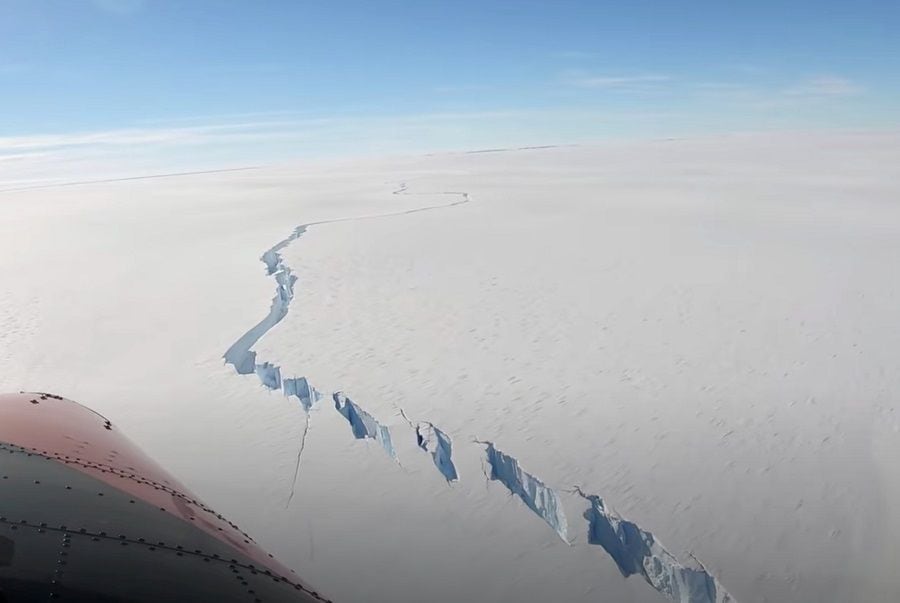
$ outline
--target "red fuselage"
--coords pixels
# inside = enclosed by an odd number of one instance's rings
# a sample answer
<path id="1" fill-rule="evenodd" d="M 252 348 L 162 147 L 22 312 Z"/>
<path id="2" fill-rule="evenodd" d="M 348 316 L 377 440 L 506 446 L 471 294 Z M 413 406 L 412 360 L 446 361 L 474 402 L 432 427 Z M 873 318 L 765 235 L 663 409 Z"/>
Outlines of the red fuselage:
<path id="1" fill-rule="evenodd" d="M 0 396 L 0 602 L 65 601 L 140 602 L 179 601 L 253 602 L 258 601 L 319 602 L 327 600 L 264 552 L 248 535 L 202 502 L 127 439 L 109 420 L 83 406 L 52 394 L 24 393 Z"/>

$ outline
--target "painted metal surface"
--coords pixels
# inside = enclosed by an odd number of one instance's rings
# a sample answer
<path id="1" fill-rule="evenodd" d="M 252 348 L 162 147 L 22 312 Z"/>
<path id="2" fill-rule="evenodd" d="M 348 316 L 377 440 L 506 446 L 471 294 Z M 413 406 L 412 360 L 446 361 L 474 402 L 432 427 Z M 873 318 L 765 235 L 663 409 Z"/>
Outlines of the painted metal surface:
<path id="1" fill-rule="evenodd" d="M 0 601 L 32 601 L 63 597 L 67 600 L 323 601 L 327 600 L 270 557 L 236 526 L 216 513 L 132 444 L 110 421 L 79 404 L 51 394 L 25 393 L 0 396 L 0 592 Z"/>

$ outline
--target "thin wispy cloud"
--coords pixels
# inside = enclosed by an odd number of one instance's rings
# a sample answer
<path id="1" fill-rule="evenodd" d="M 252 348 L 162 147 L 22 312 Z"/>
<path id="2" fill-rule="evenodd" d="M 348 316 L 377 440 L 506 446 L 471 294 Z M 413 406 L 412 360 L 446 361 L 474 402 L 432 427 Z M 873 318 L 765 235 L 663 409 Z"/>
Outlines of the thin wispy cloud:
<path id="1" fill-rule="evenodd" d="M 222 123 L 201 126 L 126 128 L 101 131 L 0 137 L 0 155 L 15 152 L 33 150 L 55 150 L 78 147 L 106 147 L 140 145 L 176 145 L 206 143 L 214 142 L 227 134 L 238 132 L 266 133 L 305 126 L 309 127 L 334 123 L 334 118 L 299 120 L 275 120 Z"/>
<path id="2" fill-rule="evenodd" d="M 789 84 L 728 82 L 701 82 L 690 85 L 696 94 L 704 98 L 721 103 L 752 109 L 770 110 L 775 109 L 799 108 L 830 102 L 835 102 L 865 94 L 866 90 L 862 85 L 846 77 L 830 75 L 800 78 Z"/>
<path id="3" fill-rule="evenodd" d="M 850 79 L 842 77 L 830 75 L 808 78 L 786 89 L 784 93 L 790 96 L 821 97 L 842 97 L 862 95 L 866 89 Z"/>
<path id="4" fill-rule="evenodd" d="M 170 125 L 190 123 L 198 125 L 214 125 L 234 122 L 238 120 L 242 121 L 251 120 L 260 120 L 264 118 L 282 118 L 290 117 L 297 119 L 310 116 L 310 112 L 293 109 L 268 110 L 226 113 L 217 113 L 202 115 L 190 115 L 171 117 L 157 117 L 138 119 L 135 123 L 143 124 Z"/>
<path id="5" fill-rule="evenodd" d="M 186 125 L 178 122 L 98 131 L 0 137 L 0 189 L 56 182 L 251 165 L 308 157 L 373 156 L 536 144 L 554 144 L 560 142 L 559 131 L 574 132 L 564 142 L 585 140 L 599 132 L 616 129 L 622 123 L 645 124 L 668 117 L 644 111 L 601 111 L 590 109 L 517 108 L 466 112 L 429 112 L 401 115 L 336 115 L 310 118 L 243 120 L 200 125 Z"/>
<path id="6" fill-rule="evenodd" d="M 674 77 L 664 74 L 648 73 L 617 75 L 597 74 L 574 70 L 565 72 L 561 78 L 564 83 L 570 86 L 589 89 L 610 89 L 623 90 L 643 88 L 650 86 L 662 84 L 672 81 Z"/>
<path id="7" fill-rule="evenodd" d="M 294 136 L 310 130 L 350 125 L 357 126 L 376 124 L 410 124 L 464 122 L 530 117 L 543 113 L 539 111 L 516 110 L 465 112 L 442 112 L 402 115 L 366 116 L 347 115 L 298 119 L 243 121 L 192 126 L 169 126 L 162 124 L 158 127 L 126 128 L 87 132 L 12 136 L 0 137 L 0 155 L 29 151 L 52 150 L 82 147 L 107 147 L 141 145 L 170 145 L 211 144 L 228 139 Z"/>

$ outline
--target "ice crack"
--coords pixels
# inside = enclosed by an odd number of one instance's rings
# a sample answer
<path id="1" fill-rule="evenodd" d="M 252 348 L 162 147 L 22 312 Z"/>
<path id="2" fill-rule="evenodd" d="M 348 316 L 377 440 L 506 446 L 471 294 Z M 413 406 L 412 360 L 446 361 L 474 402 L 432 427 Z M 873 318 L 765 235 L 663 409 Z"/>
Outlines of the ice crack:
<path id="1" fill-rule="evenodd" d="M 533 475 L 524 471 L 519 465 L 517 459 L 498 450 L 492 442 L 477 442 L 486 445 L 487 460 L 491 468 L 490 480 L 501 482 L 511 493 L 519 497 L 529 509 L 544 520 L 559 536 L 562 540 L 568 544 L 567 533 L 567 521 L 560 498 L 557 492 L 549 487 Z"/>
<path id="2" fill-rule="evenodd" d="M 404 418 L 415 431 L 417 444 L 420 449 L 431 454 L 435 466 L 449 483 L 459 479 L 458 472 L 452 460 L 452 440 L 446 433 L 436 427 L 433 423 L 425 421 L 414 423 L 406 416 L 405 412 L 401 409 L 401 414 Z"/>
<path id="3" fill-rule="evenodd" d="M 639 574 L 656 590 L 676 603 L 734 603 L 733 599 L 699 561 L 692 557 L 695 567 L 684 566 L 650 532 L 643 530 L 633 522 L 623 519 L 597 495 L 587 495 L 576 487 L 575 492 L 591 504 L 584 516 L 588 521 L 588 543 L 602 547 L 613 559 L 624 577 Z"/>
<path id="4" fill-rule="evenodd" d="M 363 410 L 353 401 L 341 392 L 334 392 L 333 397 L 336 410 L 347 419 L 351 426 L 353 436 L 357 439 L 374 439 L 381 445 L 391 458 L 396 459 L 396 453 L 391 438 L 389 429 L 374 419 L 370 414 Z"/>
<path id="5" fill-rule="evenodd" d="M 588 543 L 602 547 L 611 556 L 624 577 L 638 574 L 656 590 L 676 603 L 734 603 L 734 599 L 697 559 L 692 557 L 692 566 L 683 565 L 649 532 L 622 518 L 597 495 L 587 495 L 577 488 L 573 491 L 591 504 L 583 516 L 588 522 Z M 297 278 L 284 262 L 281 252 L 315 225 L 346 221 L 382 218 L 451 207 L 470 202 L 466 192 L 409 193 L 405 182 L 392 192 L 396 195 L 448 195 L 460 197 L 455 202 L 378 215 L 341 218 L 297 226 L 290 235 L 263 253 L 260 259 L 265 266 L 267 275 L 274 278 L 276 286 L 269 313 L 236 341 L 224 354 L 224 360 L 240 375 L 256 374 L 261 384 L 268 389 L 282 391 L 285 396 L 297 398 L 305 414 L 306 423 L 301 438 L 288 505 L 293 498 L 310 424 L 310 411 L 323 396 L 305 377 L 282 378 L 280 367 L 266 361 L 258 362 L 253 346 L 288 314 Z M 490 480 L 499 482 L 553 529 L 567 545 L 568 524 L 559 493 L 520 467 L 517 459 L 497 449 L 493 443 L 475 441 L 486 446 L 486 459 L 490 467 Z M 390 430 L 343 393 L 337 390 L 332 396 L 336 410 L 349 422 L 354 439 L 375 439 L 392 459 L 398 460 Z M 460 479 L 452 458 L 452 441 L 450 436 L 428 421 L 413 422 L 403 415 L 415 432 L 417 447 L 431 454 L 434 465 L 449 483 Z"/>

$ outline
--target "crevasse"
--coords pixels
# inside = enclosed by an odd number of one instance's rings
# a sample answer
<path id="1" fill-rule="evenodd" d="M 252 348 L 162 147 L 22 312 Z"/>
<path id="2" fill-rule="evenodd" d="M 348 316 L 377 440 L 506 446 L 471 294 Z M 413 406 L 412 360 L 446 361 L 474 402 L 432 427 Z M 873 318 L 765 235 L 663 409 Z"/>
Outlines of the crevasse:
<path id="1" fill-rule="evenodd" d="M 655 589 L 676 603 L 735 603 L 733 599 L 699 561 L 693 558 L 693 567 L 683 565 L 657 541 L 651 533 L 620 517 L 596 495 L 587 495 L 576 489 L 577 493 L 591 504 L 584 516 L 588 523 L 589 544 L 601 546 L 613 559 L 625 577 L 638 574 Z M 237 340 L 224 354 L 224 360 L 240 375 L 256 374 L 261 384 L 271 390 L 282 390 L 285 396 L 297 398 L 306 415 L 306 424 L 301 440 L 294 476 L 295 485 L 309 426 L 309 411 L 324 396 L 303 377 L 282 378 L 280 367 L 265 361 L 257 363 L 257 353 L 251 349 L 263 336 L 286 316 L 293 298 L 297 278 L 283 260 L 281 251 L 304 234 L 311 225 L 328 223 L 320 222 L 297 226 L 289 236 L 264 252 L 260 259 L 266 267 L 266 274 L 274 277 L 276 289 L 267 315 Z M 486 447 L 487 460 L 491 468 L 490 478 L 501 483 L 524 502 L 529 509 L 544 520 L 567 544 L 567 522 L 558 493 L 533 475 L 522 470 L 515 458 L 498 450 L 492 442 L 482 442 Z M 348 421 L 355 439 L 376 439 L 391 458 L 397 459 L 389 430 L 341 392 L 335 392 L 333 398 L 336 410 Z M 418 447 L 431 454 L 434 464 L 448 482 L 458 480 L 459 476 L 452 459 L 452 443 L 449 436 L 429 422 L 409 423 L 415 430 Z M 362 218 L 342 218 L 328 222 L 394 216 L 454 206 L 470 202 L 468 194 L 463 192 L 445 192 L 436 194 L 459 196 L 459 200 L 442 206 L 433 206 Z M 393 194 L 408 195 L 407 187 L 404 182 Z"/>
<path id="2" fill-rule="evenodd" d="M 438 470 L 448 482 L 457 481 L 459 477 L 457 470 L 452 460 L 452 442 L 449 436 L 429 422 L 420 422 L 415 427 L 417 445 L 423 450 L 431 453 L 434 464 Z"/>
<path id="3" fill-rule="evenodd" d="M 612 509 L 605 505 L 600 496 L 584 494 L 580 489 L 576 489 L 577 493 L 591 504 L 584 516 L 588 521 L 588 543 L 602 547 L 613 559 L 624 577 L 638 574 L 657 591 L 676 603 L 734 603 L 733 599 L 699 561 L 692 559 L 696 567 L 684 566 L 649 532 L 643 530 L 634 523 L 622 518 Z"/>
<path id="4" fill-rule="evenodd" d="M 487 460 L 491 468 L 490 479 L 501 482 L 509 491 L 517 496 L 537 515 L 553 528 L 562 540 L 568 543 L 567 534 L 567 522 L 558 493 L 544 484 L 541 480 L 521 469 L 516 459 L 498 450 L 492 442 L 484 442 L 486 448 Z"/>
<path id="5" fill-rule="evenodd" d="M 382 425 L 350 399 L 341 392 L 334 392 L 333 397 L 336 410 L 347 419 L 351 427 L 353 435 L 356 439 L 374 439 L 381 445 L 391 458 L 396 459 L 396 454 L 388 427 Z"/>

